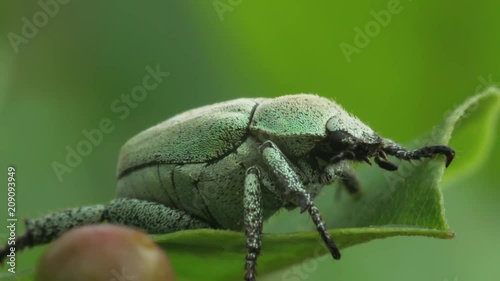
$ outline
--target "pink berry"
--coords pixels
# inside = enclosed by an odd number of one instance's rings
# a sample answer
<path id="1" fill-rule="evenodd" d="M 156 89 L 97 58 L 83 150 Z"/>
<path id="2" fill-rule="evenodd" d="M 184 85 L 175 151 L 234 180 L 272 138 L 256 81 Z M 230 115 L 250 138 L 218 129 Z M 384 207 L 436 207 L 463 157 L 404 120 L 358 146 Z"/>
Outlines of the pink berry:
<path id="1" fill-rule="evenodd" d="M 144 233 L 134 229 L 121 226 L 103 224 L 84 226 L 67 232 L 50 245 L 39 261 L 36 270 L 35 281 L 86 281 L 90 280 L 101 281 L 168 281 L 175 280 L 172 268 L 164 252 Z"/>

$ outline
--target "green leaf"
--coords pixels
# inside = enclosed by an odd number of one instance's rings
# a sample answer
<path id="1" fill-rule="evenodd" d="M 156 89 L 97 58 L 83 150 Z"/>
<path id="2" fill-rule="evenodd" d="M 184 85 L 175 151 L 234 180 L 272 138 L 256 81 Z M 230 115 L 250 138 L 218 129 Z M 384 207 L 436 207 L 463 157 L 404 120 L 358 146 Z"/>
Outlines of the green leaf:
<path id="1" fill-rule="evenodd" d="M 440 184 L 445 170 L 443 156 L 430 160 L 399 163 L 399 169 L 395 172 L 387 172 L 375 166 L 359 169 L 359 176 L 363 189 L 361 196 L 351 197 L 342 189 L 327 186 L 323 193 L 316 201 L 333 237 L 341 249 L 373 240 L 395 236 L 423 236 L 447 239 L 455 236 L 447 224 L 444 214 L 443 202 Z M 217 230 L 193 230 L 154 236 L 155 240 L 165 249 L 175 269 L 178 280 L 242 280 L 245 251 L 245 239 L 242 233 Z M 447 118 L 427 136 L 415 142 L 414 147 L 429 144 L 446 144 L 452 136 L 457 135 L 456 145 L 457 157 L 446 172 L 458 177 L 470 169 L 477 168 L 483 163 L 488 150 L 492 144 L 497 117 L 500 110 L 500 92 L 497 88 L 488 90 L 469 99 L 449 114 Z M 278 213 L 266 223 L 262 252 L 258 264 L 258 273 L 261 278 L 267 273 L 276 271 L 304 261 L 309 258 L 331 259 L 317 233 L 312 230 L 312 223 L 307 215 L 293 211 Z M 23 278 L 19 275 L 17 280 L 32 280 L 29 273 Z M 472 143 L 470 139 L 472 131 L 475 138 Z"/>
<path id="2" fill-rule="evenodd" d="M 196 230 L 179 232 L 171 234 L 156 236 L 156 241 L 165 249 L 180 280 L 241 280 L 243 276 L 244 259 L 246 252 L 244 235 L 240 233 L 216 230 Z M 326 248 L 316 232 L 303 232 L 301 233 L 279 234 L 268 234 L 264 235 L 263 243 L 264 247 L 258 263 L 258 269 L 259 275 L 274 271 L 279 268 L 285 268 L 295 263 L 303 261 L 305 257 L 321 257 L 327 252 Z M 329 231 L 336 238 L 336 242 L 341 249 L 372 240 L 401 235 L 417 235 L 444 238 L 453 238 L 453 233 L 438 230 L 422 229 L 408 227 L 404 228 L 381 227 L 379 228 L 364 228 L 340 229 Z"/>
<path id="3" fill-rule="evenodd" d="M 443 137 L 443 141 L 450 141 L 450 145 L 456 150 L 457 154 L 456 162 L 453 166 L 446 174 L 444 178 L 447 180 L 447 184 L 442 187 L 452 186 L 452 183 L 464 177 L 472 174 L 485 164 L 496 142 L 496 136 L 499 126 L 498 122 L 500 118 L 500 90 L 496 88 L 490 88 L 468 99 L 447 117 L 449 118 L 434 130 L 447 130 Z"/>

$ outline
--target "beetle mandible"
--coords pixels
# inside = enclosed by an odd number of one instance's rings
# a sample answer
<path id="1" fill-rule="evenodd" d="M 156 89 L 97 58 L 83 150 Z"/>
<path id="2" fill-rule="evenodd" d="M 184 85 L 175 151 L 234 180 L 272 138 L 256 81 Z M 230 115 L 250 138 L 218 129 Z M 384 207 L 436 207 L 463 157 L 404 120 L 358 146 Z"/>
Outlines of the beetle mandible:
<path id="1" fill-rule="evenodd" d="M 446 157 L 446 167 L 453 159 L 456 152 L 446 145 L 427 146 L 411 151 L 391 140 L 380 137 L 369 127 L 331 100 L 311 94 L 299 94 L 271 98 L 243 98 L 202 107 L 179 114 L 133 137 L 122 147 L 117 168 L 117 198 L 105 205 L 96 205 L 59 211 L 38 219 L 26 220 L 26 233 L 16 240 L 17 249 L 50 242 L 68 230 L 86 224 L 106 222 L 138 227 L 152 234 L 168 233 L 182 230 L 206 228 L 223 229 L 245 232 L 247 250 L 244 280 L 255 280 L 256 261 L 261 250 L 262 230 L 263 222 L 282 208 L 291 209 L 299 207 L 301 212 L 307 211 L 334 259 L 338 259 L 342 256 L 323 223 L 319 210 L 312 201 L 324 187 L 339 179 L 351 194 L 360 190 L 348 163 L 354 161 L 363 161 L 371 164 L 371 158 L 382 169 L 393 171 L 398 167 L 387 159 L 387 154 L 403 160 L 410 160 L 442 154 Z M 8 253 L 8 246 L 0 250 L 0 259 L 4 259 Z"/>

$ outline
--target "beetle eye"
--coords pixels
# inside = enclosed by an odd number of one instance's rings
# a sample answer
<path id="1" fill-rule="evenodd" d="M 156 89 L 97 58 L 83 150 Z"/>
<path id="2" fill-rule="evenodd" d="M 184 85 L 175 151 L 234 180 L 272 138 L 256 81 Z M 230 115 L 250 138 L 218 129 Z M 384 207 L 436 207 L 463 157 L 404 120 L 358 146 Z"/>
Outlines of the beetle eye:
<path id="1" fill-rule="evenodd" d="M 351 134 L 348 133 L 344 131 L 330 131 L 328 137 L 330 149 L 333 151 L 340 151 L 349 150 L 351 149 L 354 142 L 354 139 Z"/>
<path id="2" fill-rule="evenodd" d="M 344 131 L 331 131 L 329 135 L 329 140 L 331 144 L 338 144 L 342 143 L 346 144 L 350 143 L 349 139 L 353 140 L 352 139 L 352 135 Z"/>

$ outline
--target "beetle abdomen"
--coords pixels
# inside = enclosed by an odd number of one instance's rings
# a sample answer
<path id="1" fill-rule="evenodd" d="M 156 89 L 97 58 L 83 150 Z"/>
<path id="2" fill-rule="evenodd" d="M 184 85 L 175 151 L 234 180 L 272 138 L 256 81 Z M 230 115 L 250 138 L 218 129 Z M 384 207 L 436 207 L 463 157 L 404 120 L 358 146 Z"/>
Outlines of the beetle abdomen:
<path id="1" fill-rule="evenodd" d="M 161 164 L 136 170 L 122 177 L 118 181 L 117 197 L 135 198 L 158 203 L 180 210 L 201 219 L 216 228 L 238 230 L 242 229 L 244 177 L 248 168 L 255 165 L 265 167 L 259 155 L 253 152 L 259 149 L 260 142 L 250 135 L 233 153 L 216 161 L 208 163 L 180 164 Z M 265 181 L 263 187 L 264 218 L 267 218 L 276 212 L 283 204 L 283 198 L 274 196 L 268 191 L 275 189 L 273 182 Z M 271 176 L 266 169 L 262 169 L 263 178 L 270 178 Z"/>
<path id="2" fill-rule="evenodd" d="M 133 198 L 162 204 L 180 210 L 213 224 L 214 220 L 204 202 L 197 185 L 196 176 L 190 172 L 202 169 L 203 164 L 157 164 L 159 165 L 145 167 L 139 170 L 134 171 L 126 175 L 118 180 L 117 197 Z"/>

